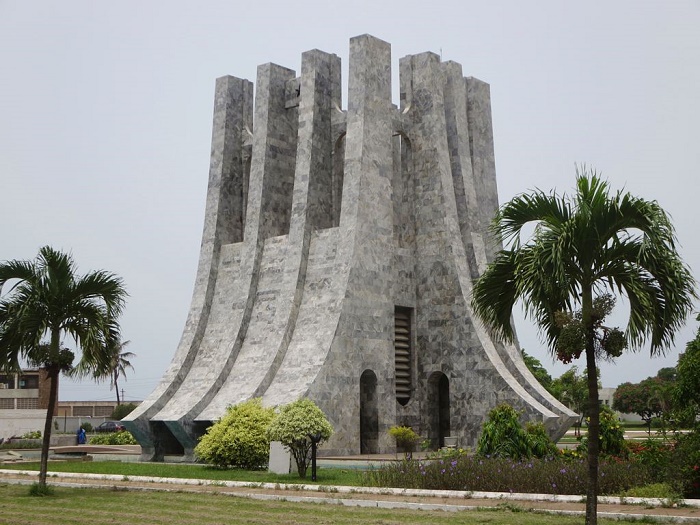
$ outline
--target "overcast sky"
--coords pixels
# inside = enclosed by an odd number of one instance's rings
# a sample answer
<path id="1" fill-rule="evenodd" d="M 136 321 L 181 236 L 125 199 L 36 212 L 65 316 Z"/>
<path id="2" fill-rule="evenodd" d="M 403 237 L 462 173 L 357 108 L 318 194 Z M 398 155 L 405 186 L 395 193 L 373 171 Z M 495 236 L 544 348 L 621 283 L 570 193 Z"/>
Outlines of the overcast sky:
<path id="1" fill-rule="evenodd" d="M 700 159 L 700 1 L 654 1 L 533 2 L 512 1 L 390 2 L 355 0 L 349 2 L 119 1 L 0 1 L 0 260 L 34 258 L 42 244 L 72 252 L 81 272 L 103 268 L 124 277 L 130 296 L 122 322 L 123 338 L 129 340 L 135 369 L 122 384 L 127 400 L 143 399 L 153 388 L 175 353 L 189 306 L 199 252 L 208 176 L 214 79 L 228 74 L 255 81 L 257 65 L 272 62 L 300 71 L 301 52 L 315 48 L 340 55 L 346 83 L 349 38 L 366 32 L 392 43 L 394 98 L 398 102 L 398 60 L 408 54 L 430 51 L 462 64 L 464 76 L 475 76 L 491 85 L 497 176 L 500 202 L 533 188 L 567 190 L 573 187 L 575 162 L 593 165 L 614 187 L 658 202 L 671 214 L 677 229 L 681 253 L 696 275 L 700 266 L 700 236 L 696 233 Z M 694 335 L 698 324 L 691 318 L 667 357 L 650 360 L 646 351 L 620 358 L 615 365 L 601 365 L 604 386 L 640 380 L 676 363 L 678 353 Z M 558 377 L 567 367 L 554 364 L 531 322 L 516 318 L 521 345 Z M 109 386 L 61 381 L 60 400 L 113 399 Z"/>

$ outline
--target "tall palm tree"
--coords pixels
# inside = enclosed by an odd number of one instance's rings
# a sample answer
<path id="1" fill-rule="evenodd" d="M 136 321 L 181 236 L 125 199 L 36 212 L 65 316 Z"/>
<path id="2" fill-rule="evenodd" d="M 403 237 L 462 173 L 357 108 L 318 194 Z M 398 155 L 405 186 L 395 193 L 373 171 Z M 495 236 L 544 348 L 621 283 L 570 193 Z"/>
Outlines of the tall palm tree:
<path id="1" fill-rule="evenodd" d="M 59 373 L 72 369 L 74 354 L 61 346 L 64 336 L 70 337 L 83 352 L 78 366 L 98 371 L 108 370 L 111 364 L 111 356 L 106 350 L 119 335 L 119 327 L 116 321 L 123 308 L 126 294 L 121 278 L 104 271 L 94 271 L 82 276 L 78 275 L 72 257 L 47 246 L 41 248 L 35 261 L 11 260 L 0 263 L 0 368 L 18 370 L 22 359 L 43 367 L 46 371 L 50 389 L 42 447 L 39 486 L 45 489 L 47 465 L 52 419 L 57 401 Z"/>
<path id="2" fill-rule="evenodd" d="M 74 375 L 80 376 L 90 372 L 96 381 L 109 378 L 109 389 L 115 388 L 117 394 L 117 407 L 123 401 L 119 396 L 119 388 L 118 379 L 123 376 L 126 381 L 126 368 L 135 369 L 129 360 L 137 356 L 132 352 L 125 352 L 124 349 L 131 341 L 122 341 L 116 338 L 107 349 L 110 355 L 110 361 L 109 370 L 100 373 L 96 370 L 84 370 L 78 366 L 75 369 Z"/>
<path id="3" fill-rule="evenodd" d="M 127 351 L 123 351 L 124 347 L 129 344 L 130 341 L 125 341 L 114 345 L 114 348 L 112 356 L 112 365 L 111 386 L 115 389 L 117 400 L 117 405 L 121 405 L 121 401 L 119 393 L 118 380 L 121 375 L 126 381 L 126 369 L 129 368 L 134 369 L 129 359 L 136 357 L 136 354 Z"/>
<path id="4" fill-rule="evenodd" d="M 498 240 L 509 247 L 499 252 L 474 287 L 472 305 L 478 317 L 499 337 L 505 340 L 513 340 L 511 315 L 514 304 L 522 300 L 527 315 L 537 323 L 552 352 L 566 361 L 585 352 L 589 398 L 589 433 L 586 523 L 597 523 L 599 428 L 598 377 L 595 357 L 616 356 L 626 344 L 635 349 L 649 341 L 652 355 L 662 353 L 672 344 L 675 331 L 683 324 L 695 297 L 695 281 L 676 250 L 674 229 L 667 214 L 655 201 L 647 201 L 622 192 L 610 196 L 607 182 L 585 170 L 577 173 L 575 195 L 544 194 L 539 190 L 518 196 L 500 208 L 493 222 L 493 230 Z M 625 295 L 629 303 L 630 315 L 624 334 L 612 332 L 601 325 L 601 318 L 595 311 L 596 301 L 605 302 L 605 296 L 611 293 Z M 580 343 L 576 344 L 563 319 L 573 320 L 576 316 L 580 321 Z M 534 231 L 528 239 L 521 239 L 523 226 L 534 225 Z M 563 340 L 577 348 L 562 348 Z M 606 344 L 616 339 L 618 345 Z"/>

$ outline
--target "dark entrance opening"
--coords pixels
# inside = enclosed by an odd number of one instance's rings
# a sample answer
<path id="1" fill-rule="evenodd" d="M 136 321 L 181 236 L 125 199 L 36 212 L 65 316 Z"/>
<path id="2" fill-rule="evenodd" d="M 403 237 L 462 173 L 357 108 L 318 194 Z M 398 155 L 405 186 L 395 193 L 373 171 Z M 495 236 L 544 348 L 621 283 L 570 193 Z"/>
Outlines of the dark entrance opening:
<path id="1" fill-rule="evenodd" d="M 365 370 L 362 374 L 360 380 L 360 452 L 363 454 L 375 454 L 379 452 L 379 425 L 378 410 L 377 387 L 377 378 L 375 373 L 371 370 Z"/>
<path id="2" fill-rule="evenodd" d="M 433 446 L 440 448 L 444 446 L 444 438 L 450 436 L 450 408 L 449 381 L 446 375 L 441 372 L 435 372 L 429 378 L 428 407 L 431 420 L 429 437 Z"/>

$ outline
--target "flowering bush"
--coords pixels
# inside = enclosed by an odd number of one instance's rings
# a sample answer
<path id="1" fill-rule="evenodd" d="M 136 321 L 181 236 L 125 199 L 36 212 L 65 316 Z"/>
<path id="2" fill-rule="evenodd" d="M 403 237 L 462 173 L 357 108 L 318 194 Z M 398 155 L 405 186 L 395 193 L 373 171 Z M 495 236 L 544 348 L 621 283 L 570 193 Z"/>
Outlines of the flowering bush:
<path id="1" fill-rule="evenodd" d="M 690 498 L 700 498 L 700 431 L 697 429 L 688 434 L 680 436 L 671 451 L 667 477 L 666 481 L 673 483 L 684 496 Z"/>
<path id="2" fill-rule="evenodd" d="M 671 444 L 654 439 L 647 439 L 646 441 L 640 442 L 631 442 L 627 445 L 629 452 L 631 458 L 642 463 L 650 468 L 651 472 L 658 476 L 668 469 L 673 448 Z"/>
<path id="3" fill-rule="evenodd" d="M 497 458 L 464 455 L 451 460 L 405 461 L 385 465 L 366 474 L 366 483 L 371 486 L 476 491 L 513 492 L 551 494 L 586 494 L 587 464 L 585 460 L 555 458 L 514 460 L 509 458 Z M 639 463 L 624 461 L 601 460 L 600 464 L 599 483 L 601 494 L 617 494 L 635 487 L 648 484 L 649 472 L 647 467 Z"/>
<path id="4" fill-rule="evenodd" d="M 600 412 L 599 451 L 601 455 L 607 456 L 626 457 L 628 453 L 627 445 L 624 438 L 624 430 L 615 414 L 608 407 L 603 405 Z M 587 450 L 587 436 L 582 439 L 578 449 L 582 453 Z"/>
<path id="5" fill-rule="evenodd" d="M 631 442 L 628 446 L 631 460 L 647 467 L 650 476 L 649 482 L 668 485 L 672 491 L 689 498 L 700 498 L 700 435 L 695 431 L 688 434 L 677 436 L 675 441 L 665 442 L 653 439 L 649 439 L 642 442 Z"/>

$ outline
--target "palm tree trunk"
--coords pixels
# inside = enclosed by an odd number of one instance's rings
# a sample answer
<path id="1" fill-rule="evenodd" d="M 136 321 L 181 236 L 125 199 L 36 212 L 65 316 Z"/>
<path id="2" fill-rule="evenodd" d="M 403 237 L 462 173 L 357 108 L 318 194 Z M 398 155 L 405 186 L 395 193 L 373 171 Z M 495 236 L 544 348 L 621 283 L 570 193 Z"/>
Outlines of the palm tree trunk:
<path id="1" fill-rule="evenodd" d="M 58 377 L 61 369 L 57 366 L 47 367 L 47 375 L 50 387 L 48 404 L 42 443 L 39 478 L 39 486 L 45 489 L 48 467 L 48 458 L 53 419 L 53 415 L 55 411 L 57 401 L 58 385 Z"/>
<path id="2" fill-rule="evenodd" d="M 592 290 L 584 288 L 582 296 L 582 319 L 586 333 L 586 359 L 589 405 L 588 410 L 589 421 L 588 430 L 588 477 L 586 501 L 586 525 L 597 525 L 597 517 L 598 476 L 599 444 L 599 405 L 597 369 L 595 355 L 595 333 L 591 318 L 592 310 Z"/>
<path id="3" fill-rule="evenodd" d="M 121 403 L 119 392 L 119 389 L 117 381 L 118 373 L 117 375 L 116 369 L 113 373 L 113 382 L 116 393 L 117 403 L 118 407 Z"/>

